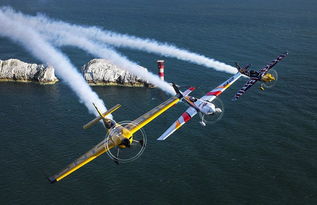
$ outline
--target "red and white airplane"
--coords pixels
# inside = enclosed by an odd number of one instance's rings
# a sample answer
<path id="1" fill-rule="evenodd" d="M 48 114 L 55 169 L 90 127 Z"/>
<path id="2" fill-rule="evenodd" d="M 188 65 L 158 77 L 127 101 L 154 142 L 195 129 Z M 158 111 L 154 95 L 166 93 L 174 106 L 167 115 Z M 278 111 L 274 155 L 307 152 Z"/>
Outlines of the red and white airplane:
<path id="1" fill-rule="evenodd" d="M 190 107 L 166 130 L 157 140 L 164 140 L 168 137 L 198 113 L 202 113 L 202 119 L 200 123 L 204 126 L 206 126 L 206 122 L 204 120 L 204 116 L 207 115 L 212 115 L 223 112 L 220 108 L 216 107 L 214 103 L 212 103 L 216 98 L 216 97 L 220 95 L 229 87 L 243 75 L 239 72 L 209 92 L 204 96 L 199 99 L 196 98 L 191 96 L 184 96 L 183 99 Z M 178 94 L 183 95 L 183 93 L 179 90 L 175 84 L 173 84 L 173 86 L 175 90 Z"/>

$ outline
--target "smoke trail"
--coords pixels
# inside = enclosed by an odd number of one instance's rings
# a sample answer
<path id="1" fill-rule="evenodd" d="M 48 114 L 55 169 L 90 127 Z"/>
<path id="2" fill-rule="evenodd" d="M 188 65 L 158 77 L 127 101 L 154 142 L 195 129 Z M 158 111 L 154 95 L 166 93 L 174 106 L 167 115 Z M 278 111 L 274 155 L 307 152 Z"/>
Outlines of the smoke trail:
<path id="1" fill-rule="evenodd" d="M 122 47 L 144 51 L 161 55 L 167 57 L 172 57 L 181 60 L 186 61 L 207 67 L 213 68 L 218 71 L 221 71 L 233 74 L 237 72 L 236 68 L 226 64 L 196 53 L 191 52 L 184 49 L 181 49 L 171 45 L 164 43 L 159 42 L 152 39 L 142 39 L 135 36 L 130 36 L 128 35 L 115 33 L 110 31 L 106 31 L 102 32 L 100 29 L 96 28 L 85 29 L 85 35 L 90 38 L 95 39 L 108 44 L 118 47 Z"/>
<path id="2" fill-rule="evenodd" d="M 72 35 L 80 35 L 81 37 L 85 37 L 95 41 L 99 41 L 116 47 L 121 47 L 139 50 L 157 54 L 168 57 L 172 57 L 181 60 L 212 68 L 216 70 L 234 74 L 233 73 L 237 72 L 236 68 L 226 64 L 204 56 L 199 54 L 175 47 L 166 43 L 162 43 L 151 39 L 142 39 L 135 36 L 126 35 L 113 32 L 105 30 L 95 27 L 89 27 L 74 25 L 65 22 L 59 21 L 54 21 L 48 18 L 43 15 L 39 15 L 35 17 L 25 15 L 24 20 L 41 30 L 42 32 L 64 30 L 72 33 Z"/>
<path id="3" fill-rule="evenodd" d="M 122 68 L 139 77 L 144 80 L 146 80 L 164 91 L 175 96 L 175 92 L 171 85 L 164 81 L 159 78 L 158 76 L 151 73 L 146 70 L 138 65 L 130 61 L 125 57 L 120 55 L 116 52 L 111 49 L 112 48 L 102 47 L 95 43 L 84 38 L 77 37 L 65 32 L 60 32 L 58 38 L 54 39 L 54 42 L 60 46 L 65 45 L 69 45 L 77 47 L 82 49 L 86 51 L 95 56 L 106 59 L 110 61 L 114 64 Z M 53 37 L 52 35 L 49 37 Z"/>
<path id="4" fill-rule="evenodd" d="M 21 44 L 30 52 L 37 58 L 43 62 L 53 66 L 56 70 L 57 74 L 65 81 L 78 96 L 80 99 L 86 106 L 91 113 L 97 114 L 95 110 L 92 105 L 93 101 L 102 111 L 106 110 L 105 106 L 102 100 L 98 98 L 97 94 L 91 89 L 81 75 L 74 67 L 70 62 L 68 58 L 61 53 L 44 40 L 37 32 L 22 24 L 18 22 L 12 20 L 6 16 L 0 8 L 0 26 L 1 24 L 0 36 L 7 37 Z"/>
<path id="5" fill-rule="evenodd" d="M 176 94 L 174 90 L 167 82 L 163 81 L 156 75 L 147 71 L 135 63 L 132 62 L 125 57 L 119 54 L 111 48 L 105 45 L 101 46 L 98 44 L 84 37 L 76 35 L 66 30 L 57 29 L 53 28 L 46 23 L 36 24 L 38 22 L 30 21 L 26 20 L 27 16 L 21 13 L 17 13 L 9 8 L 5 8 L 5 13 L 12 19 L 23 24 L 33 27 L 35 29 L 41 28 L 39 31 L 44 34 L 44 35 L 48 40 L 52 41 L 55 45 L 62 46 L 68 45 L 77 47 L 86 51 L 95 56 L 106 59 L 123 69 L 124 69 L 156 86 L 166 92 L 173 95 Z"/>

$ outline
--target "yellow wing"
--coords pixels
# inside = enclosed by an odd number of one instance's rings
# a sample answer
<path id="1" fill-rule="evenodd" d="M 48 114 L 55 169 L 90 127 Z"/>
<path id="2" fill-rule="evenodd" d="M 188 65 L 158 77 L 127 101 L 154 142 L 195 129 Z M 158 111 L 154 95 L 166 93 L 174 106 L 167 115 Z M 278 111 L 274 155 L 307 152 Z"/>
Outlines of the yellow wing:
<path id="1" fill-rule="evenodd" d="M 174 105 L 180 101 L 180 98 L 176 97 L 178 96 L 173 96 L 166 101 L 149 111 L 133 121 L 128 125 L 124 127 L 129 130 L 131 134 L 135 133 L 136 132 L 154 119 L 163 113 Z"/>
<path id="2" fill-rule="evenodd" d="M 110 140 L 107 142 L 104 140 L 94 147 L 73 162 L 71 163 L 65 168 L 58 173 L 51 177 L 49 177 L 49 181 L 52 183 L 59 181 L 70 174 L 78 169 L 96 158 L 110 149 L 114 147 L 114 145 L 112 141 Z M 106 146 L 106 143 L 108 143 L 108 146 Z"/>
<path id="3" fill-rule="evenodd" d="M 110 149 L 118 145 L 118 142 L 114 142 L 111 140 L 106 139 L 94 147 L 86 153 L 67 166 L 67 167 L 55 175 L 49 178 L 51 183 L 59 181 L 70 174 L 78 169 L 96 158 Z M 181 99 L 176 96 L 170 98 L 166 101 L 151 110 L 138 118 L 124 128 L 128 130 L 130 136 L 131 135 L 160 115 L 177 103 Z M 88 123 L 87 127 L 95 123 L 94 119 L 92 122 Z M 105 144 L 108 143 L 108 146 Z"/>

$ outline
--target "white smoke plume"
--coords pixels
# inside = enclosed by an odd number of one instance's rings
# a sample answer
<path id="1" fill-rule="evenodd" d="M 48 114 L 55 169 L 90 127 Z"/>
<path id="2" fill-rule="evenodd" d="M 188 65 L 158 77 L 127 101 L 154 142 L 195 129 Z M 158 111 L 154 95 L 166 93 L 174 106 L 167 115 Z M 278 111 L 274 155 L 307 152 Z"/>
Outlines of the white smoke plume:
<path id="1" fill-rule="evenodd" d="M 93 55 L 102 58 L 106 59 L 113 63 L 121 68 L 126 70 L 142 79 L 147 81 L 168 93 L 174 95 L 175 93 L 174 89 L 166 82 L 162 80 L 156 75 L 147 71 L 143 68 L 129 60 L 115 51 L 111 48 L 105 45 L 102 46 L 94 41 L 92 41 L 84 36 L 76 34 L 68 30 L 64 30 L 64 28 L 56 28 L 47 22 L 38 21 L 37 18 L 32 18 L 28 16 L 21 13 L 16 12 L 9 8 L 4 8 L 3 10 L 11 19 L 21 23 L 29 26 L 39 31 L 47 39 L 51 41 L 58 46 L 63 46 L 68 45 L 80 48 Z"/>
<path id="2" fill-rule="evenodd" d="M 10 18 L 0 9 L 0 23 L 1 27 L 0 32 L 0 36 L 7 37 L 20 44 L 34 56 L 44 63 L 46 63 L 54 67 L 57 75 L 63 79 L 78 96 L 83 104 L 84 103 L 90 112 L 97 115 L 96 111 L 92 105 L 93 101 L 101 110 L 105 112 L 106 108 L 102 100 L 98 98 L 97 94 L 91 89 L 82 76 L 70 62 L 69 59 L 43 39 L 40 34 L 24 24 L 15 21 Z"/>
<path id="3" fill-rule="evenodd" d="M 226 64 L 204 56 L 199 54 L 175 47 L 166 43 L 162 43 L 151 39 L 142 39 L 135 36 L 126 35 L 113 32 L 96 27 L 90 27 L 84 26 L 74 25 L 61 21 L 53 20 L 48 18 L 43 15 L 32 16 L 24 15 L 22 17 L 24 21 L 42 31 L 51 34 L 57 31 L 66 31 L 70 33 L 75 36 L 79 35 L 79 36 L 83 37 L 96 41 L 100 44 L 101 42 L 107 44 L 117 47 L 127 48 L 139 50 L 151 53 L 157 54 L 168 57 L 172 57 L 181 60 L 193 63 L 207 67 L 213 68 L 218 71 L 221 71 L 233 74 L 237 72 L 236 68 Z M 17 13 L 11 13 L 13 12 L 7 9 L 7 13 L 14 16 Z"/>
<path id="4" fill-rule="evenodd" d="M 88 52 L 93 55 L 110 61 L 114 64 L 126 70 L 144 80 L 146 80 L 164 91 L 175 96 L 175 92 L 171 85 L 166 82 L 162 80 L 156 75 L 148 71 L 136 64 L 132 62 L 112 49 L 105 46 L 102 47 L 95 43 L 87 39 L 75 36 L 74 36 L 66 32 L 64 34 L 60 33 L 59 37 L 53 41 L 60 46 L 65 45 L 69 45 L 77 47 L 82 49 Z"/>

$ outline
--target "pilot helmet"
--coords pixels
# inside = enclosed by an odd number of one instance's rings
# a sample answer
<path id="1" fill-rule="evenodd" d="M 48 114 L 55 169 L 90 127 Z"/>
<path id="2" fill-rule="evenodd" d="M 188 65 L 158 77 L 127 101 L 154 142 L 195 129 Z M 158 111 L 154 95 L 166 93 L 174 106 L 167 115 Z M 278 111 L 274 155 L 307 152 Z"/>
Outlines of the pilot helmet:
<path id="1" fill-rule="evenodd" d="M 195 102 L 198 100 L 194 97 L 190 96 L 189 100 L 190 98 L 190 101 Z"/>

